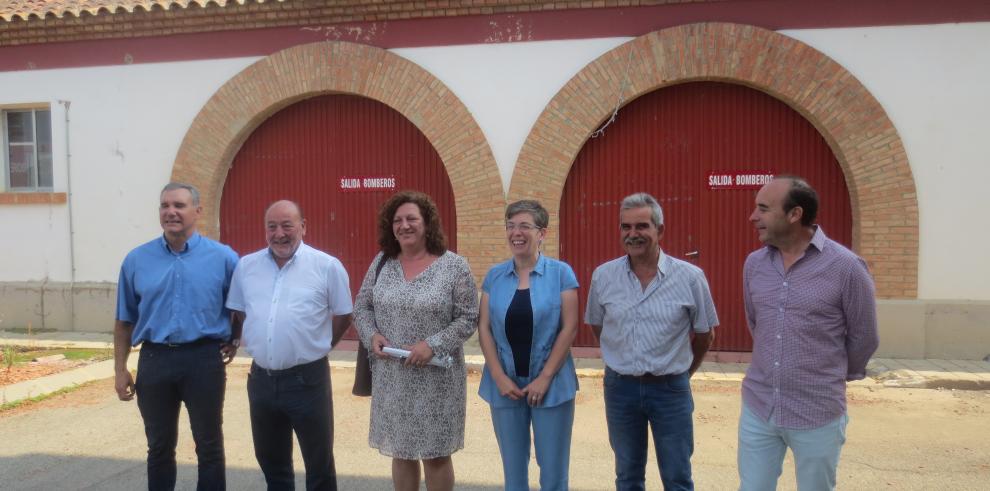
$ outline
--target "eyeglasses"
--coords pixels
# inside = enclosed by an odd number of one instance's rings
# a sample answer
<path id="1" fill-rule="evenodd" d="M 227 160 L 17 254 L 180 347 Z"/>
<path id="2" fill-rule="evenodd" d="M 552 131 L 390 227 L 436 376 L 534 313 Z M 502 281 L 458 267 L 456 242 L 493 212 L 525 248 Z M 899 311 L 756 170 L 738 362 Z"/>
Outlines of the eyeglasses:
<path id="1" fill-rule="evenodd" d="M 524 232 L 530 232 L 536 230 L 541 230 L 541 227 L 536 226 L 528 223 L 524 223 L 516 224 L 512 222 L 506 222 L 505 227 L 506 231 L 511 232 L 517 230 Z"/>

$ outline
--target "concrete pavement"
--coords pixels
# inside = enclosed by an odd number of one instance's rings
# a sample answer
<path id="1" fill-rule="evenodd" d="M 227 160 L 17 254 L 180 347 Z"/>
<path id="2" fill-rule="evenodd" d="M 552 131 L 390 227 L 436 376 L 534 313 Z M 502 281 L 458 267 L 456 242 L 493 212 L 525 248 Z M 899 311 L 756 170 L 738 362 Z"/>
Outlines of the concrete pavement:
<path id="1" fill-rule="evenodd" d="M 855 386 L 868 386 L 971 390 L 990 390 L 990 362 L 965 360 L 907 359 L 882 359 L 871 360 L 866 379 L 850 383 Z M 18 401 L 47 394 L 87 382 L 113 377 L 113 359 L 16 384 L 0 387 L 0 404 Z M 0 337 L 0 345 L 22 345 L 42 347 L 74 347 L 100 349 L 112 348 L 112 335 L 96 333 L 50 333 L 32 336 L 2 333 Z M 748 364 L 737 361 L 721 361 L 727 358 L 733 360 L 746 359 L 733 354 L 712 354 L 695 375 L 698 380 L 741 383 Z M 341 368 L 354 368 L 356 341 L 343 341 L 330 355 L 330 366 Z M 576 358 L 579 377 L 601 377 L 604 371 L 601 358 Z M 468 343 L 464 351 L 468 369 L 481 370 L 485 362 L 476 343 Z M 234 364 L 250 364 L 251 360 L 241 351 Z M 129 359 L 129 366 L 135 369 L 138 357 L 135 352 Z"/>
<path id="2" fill-rule="evenodd" d="M 857 491 L 893 489 L 901 491 L 925 491 L 933 489 L 986 490 L 990 477 L 990 391 L 940 390 L 887 388 L 879 386 L 850 386 L 848 393 L 850 425 L 839 468 L 839 489 Z M 147 450 L 141 417 L 134 401 L 120 403 L 113 392 L 112 380 L 104 378 L 24 410 L 0 411 L 0 491 L 67 489 L 104 491 L 146 489 L 145 461 Z M 693 381 L 695 453 L 691 461 L 697 490 L 738 490 L 736 455 L 737 423 L 740 411 L 739 382 Z M 349 368 L 332 368 L 335 432 L 334 445 L 340 490 L 371 491 L 391 489 L 390 460 L 368 446 L 370 399 L 350 395 L 354 371 Z M 614 460 L 606 431 L 602 378 L 584 377 L 577 397 L 570 455 L 570 490 L 579 491 L 614 489 Z M 477 395 L 480 377 L 475 373 L 468 375 L 464 448 L 453 456 L 458 491 L 491 491 L 502 488 L 502 470 L 488 406 Z M 247 397 L 247 365 L 229 366 L 223 417 L 228 489 L 249 491 L 266 489 L 254 455 Z M 179 419 L 178 490 L 196 490 L 196 456 L 185 410 Z M 652 445 L 646 473 L 646 489 L 661 489 Z M 792 457 L 787 456 L 779 489 L 795 489 Z M 297 489 L 304 489 L 303 463 L 297 449 L 294 453 Z M 539 472 L 535 459 L 529 460 L 530 489 L 536 489 Z"/>

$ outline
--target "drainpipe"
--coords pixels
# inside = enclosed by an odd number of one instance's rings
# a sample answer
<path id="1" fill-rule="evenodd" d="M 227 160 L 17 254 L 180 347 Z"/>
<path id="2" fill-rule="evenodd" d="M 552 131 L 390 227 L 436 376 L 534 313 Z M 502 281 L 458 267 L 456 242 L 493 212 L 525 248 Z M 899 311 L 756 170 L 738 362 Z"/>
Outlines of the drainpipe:
<path id="1" fill-rule="evenodd" d="M 70 120 L 69 113 L 71 101 L 65 100 L 56 101 L 64 107 L 64 126 L 66 161 L 66 181 L 68 222 L 69 242 L 70 278 L 69 293 L 69 331 L 76 331 L 75 300 L 74 284 L 76 277 L 76 269 L 74 247 L 74 233 L 73 196 L 71 182 L 71 161 L 70 138 Z"/>

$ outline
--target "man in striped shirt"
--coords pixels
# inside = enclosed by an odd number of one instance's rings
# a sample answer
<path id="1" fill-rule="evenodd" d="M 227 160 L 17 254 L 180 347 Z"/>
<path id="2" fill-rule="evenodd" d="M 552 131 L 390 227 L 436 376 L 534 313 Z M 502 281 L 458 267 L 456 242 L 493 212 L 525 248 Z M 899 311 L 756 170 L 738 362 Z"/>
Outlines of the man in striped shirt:
<path id="1" fill-rule="evenodd" d="M 602 357 L 606 367 L 604 390 L 609 439 L 616 459 L 616 490 L 644 490 L 647 454 L 648 428 L 652 430 L 661 479 L 666 490 L 693 490 L 690 459 L 693 452 L 693 403 L 689 379 L 699 366 L 714 337 L 713 329 L 718 323 L 714 305 L 704 273 L 697 267 L 664 254 L 659 245 L 664 229 L 662 210 L 656 199 L 644 192 L 625 197 L 620 208 L 620 235 L 626 255 L 603 264 L 593 272 L 585 318 L 599 338 Z"/>
<path id="2" fill-rule="evenodd" d="M 845 399 L 846 381 L 864 379 L 867 362 L 878 346 L 874 285 L 864 261 L 843 246 L 827 238 L 822 228 L 814 224 L 818 207 L 817 193 L 801 178 L 781 175 L 762 188 L 756 196 L 756 207 L 750 218 L 765 246 L 749 255 L 744 266 L 744 299 L 748 325 L 754 340 L 753 358 L 743 383 L 743 406 L 739 427 L 738 464 L 742 490 L 775 490 L 787 447 L 794 453 L 798 490 L 830 490 L 835 488 L 836 469 L 848 419 Z"/>

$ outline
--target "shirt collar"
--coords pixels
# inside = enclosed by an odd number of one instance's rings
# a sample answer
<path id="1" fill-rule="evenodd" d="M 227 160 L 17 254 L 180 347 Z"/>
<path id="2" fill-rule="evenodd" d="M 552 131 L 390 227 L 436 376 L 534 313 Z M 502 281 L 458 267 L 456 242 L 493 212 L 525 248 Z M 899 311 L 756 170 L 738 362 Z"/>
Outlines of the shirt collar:
<path id="1" fill-rule="evenodd" d="M 816 225 L 816 230 L 810 242 L 819 252 L 823 250 L 827 238 L 821 226 Z"/>
<path id="2" fill-rule="evenodd" d="M 201 241 L 201 236 L 195 231 L 187 240 L 182 251 L 172 251 L 163 233 L 160 238 L 160 243 L 167 253 L 184 254 L 195 248 Z"/>
<path id="3" fill-rule="evenodd" d="M 664 253 L 662 249 L 660 251 L 660 256 L 658 260 L 658 270 L 662 276 L 666 276 L 669 272 L 672 261 L 670 257 Z"/>
<path id="4" fill-rule="evenodd" d="M 541 276 L 545 275 L 545 271 L 547 266 L 547 262 L 548 262 L 545 258 L 542 253 L 540 253 L 536 264 L 534 268 L 535 273 Z"/>
<path id="5" fill-rule="evenodd" d="M 657 268 L 659 272 L 662 276 L 666 276 L 669 271 L 670 265 L 672 260 L 664 252 L 661 247 L 657 263 Z M 631 258 L 627 255 L 625 256 L 626 260 L 624 263 L 626 269 L 628 273 L 633 273 L 631 262 Z"/>
<path id="6" fill-rule="evenodd" d="M 547 265 L 547 261 L 545 257 L 542 253 L 539 253 L 537 261 L 532 272 L 537 274 L 544 277 Z M 516 275 L 515 267 L 514 263 L 514 259 L 511 259 L 509 265 L 509 275 Z"/>
<path id="7" fill-rule="evenodd" d="M 286 265 L 291 263 L 299 256 L 305 245 L 304 241 L 301 240 L 298 247 L 293 254 L 293 256 L 286 261 Z M 272 253 L 270 247 L 266 249 L 268 253 L 267 256 L 273 263 L 277 264 L 275 262 L 275 258 Z"/>
<path id="8" fill-rule="evenodd" d="M 827 237 L 820 225 L 815 225 L 815 231 L 809 243 L 809 246 L 813 246 L 818 252 L 822 252 L 827 241 Z M 768 251 L 775 254 L 779 254 L 779 249 L 775 246 L 767 244 L 766 246 Z M 807 252 L 806 248 L 805 252 Z"/>

